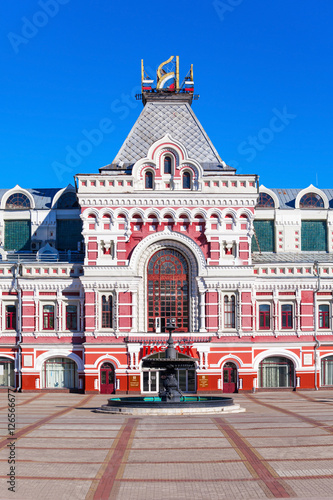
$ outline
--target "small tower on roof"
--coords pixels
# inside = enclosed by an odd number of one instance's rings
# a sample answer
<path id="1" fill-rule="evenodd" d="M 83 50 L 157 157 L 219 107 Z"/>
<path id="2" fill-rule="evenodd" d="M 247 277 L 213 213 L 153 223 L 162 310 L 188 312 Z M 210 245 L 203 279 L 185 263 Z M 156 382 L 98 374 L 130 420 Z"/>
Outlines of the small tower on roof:
<path id="1" fill-rule="evenodd" d="M 170 58 L 160 64 L 157 70 L 156 78 L 156 82 L 145 72 L 143 58 L 141 61 L 141 70 L 142 92 L 141 96 L 144 106 L 148 101 L 162 100 L 185 101 L 191 104 L 193 99 L 197 100 L 199 96 L 194 94 L 193 69 L 193 65 L 192 63 L 189 71 L 182 82 L 180 84 L 179 73 L 179 56 L 171 56 Z"/>

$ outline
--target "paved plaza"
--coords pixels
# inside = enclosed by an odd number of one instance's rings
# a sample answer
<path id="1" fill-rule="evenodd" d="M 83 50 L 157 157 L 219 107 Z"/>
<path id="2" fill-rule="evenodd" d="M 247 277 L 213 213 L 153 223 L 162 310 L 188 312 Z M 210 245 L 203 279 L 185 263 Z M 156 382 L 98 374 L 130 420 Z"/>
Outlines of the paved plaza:
<path id="1" fill-rule="evenodd" d="M 53 393 L 30 393 L 16 394 L 16 427 L 14 436 L 8 436 L 7 393 L 0 393 L 1 448 L 0 453 L 1 475 L 0 499 L 48 500 L 77 499 L 152 500 L 183 500 L 297 498 L 333 498 L 333 391 L 305 392 L 266 392 L 253 395 L 234 395 L 235 402 L 246 408 L 246 412 L 221 416 L 134 417 L 93 413 L 93 409 L 106 402 L 106 396 Z M 10 443 L 15 454 L 15 492 L 8 491 L 10 467 L 8 459 L 11 450 Z"/>

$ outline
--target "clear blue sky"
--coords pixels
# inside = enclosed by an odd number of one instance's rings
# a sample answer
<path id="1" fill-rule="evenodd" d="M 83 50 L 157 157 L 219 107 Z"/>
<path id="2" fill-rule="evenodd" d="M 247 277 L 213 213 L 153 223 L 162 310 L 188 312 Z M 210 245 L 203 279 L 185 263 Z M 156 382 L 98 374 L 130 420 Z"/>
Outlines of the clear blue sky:
<path id="1" fill-rule="evenodd" d="M 194 64 L 195 92 L 200 94 L 200 101 L 193 103 L 193 108 L 221 156 L 227 163 L 237 166 L 239 173 L 256 173 L 267 187 L 306 187 L 311 183 L 320 187 L 333 188 L 332 160 L 333 105 L 332 101 L 333 51 L 333 0 L 278 0 L 222 0 L 218 2 L 199 0 L 179 0 L 175 2 L 152 2 L 101 0 L 27 0 L 23 2 L 1 2 L 0 50 L 2 63 L 1 82 L 1 188 L 10 188 L 18 183 L 23 187 L 61 187 L 73 182 L 73 175 L 79 172 L 94 173 L 102 166 L 111 162 L 142 109 L 142 104 L 127 96 L 139 91 L 141 57 L 147 66 L 154 68 L 171 55 L 179 55 L 181 76 L 185 76 L 190 64 Z M 101 119 L 111 119 L 102 137 L 95 137 L 95 144 L 75 158 L 65 158 L 85 138 L 84 133 L 100 127 Z"/>

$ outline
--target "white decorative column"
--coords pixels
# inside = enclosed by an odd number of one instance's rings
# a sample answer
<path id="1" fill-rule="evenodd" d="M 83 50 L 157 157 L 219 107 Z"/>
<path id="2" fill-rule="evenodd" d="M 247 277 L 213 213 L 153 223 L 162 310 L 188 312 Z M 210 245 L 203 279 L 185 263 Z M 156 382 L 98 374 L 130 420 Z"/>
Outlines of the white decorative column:
<path id="1" fill-rule="evenodd" d="M 301 291 L 298 286 L 296 290 L 296 304 L 295 319 L 296 323 L 295 327 L 297 336 L 299 337 L 301 333 Z"/>
<path id="2" fill-rule="evenodd" d="M 80 331 L 83 332 L 84 330 L 84 291 L 82 297 L 82 292 L 81 290 L 80 299 L 80 305 L 79 303 L 80 310 L 80 314 L 79 319 L 80 317 Z"/>
<path id="3" fill-rule="evenodd" d="M 139 367 L 139 362 L 140 344 L 135 344 L 137 343 L 133 344 L 128 344 L 127 349 L 128 347 L 128 352 L 130 359 L 129 368 L 132 369 L 138 369 Z"/>
<path id="4" fill-rule="evenodd" d="M 62 304 L 63 306 L 62 297 L 62 291 L 58 290 L 57 292 L 56 307 L 56 321 L 55 328 L 56 326 L 56 331 L 59 332 L 64 330 L 62 322 L 63 316 L 63 309 Z"/>
<path id="5" fill-rule="evenodd" d="M 98 292 L 99 291 L 95 290 L 94 298 L 95 302 L 94 306 L 95 310 L 94 329 L 95 332 L 99 330 L 100 329 L 101 321 L 102 321 L 100 317 L 99 319 L 99 297 Z"/>
<path id="6" fill-rule="evenodd" d="M 210 351 L 210 346 L 206 344 L 194 344 L 193 348 L 194 347 L 195 347 L 199 355 L 199 368 L 202 369 L 208 369 L 208 355 Z"/>
<path id="7" fill-rule="evenodd" d="M 277 336 L 277 332 L 279 331 L 279 307 L 278 296 L 278 292 L 275 287 L 275 289 L 273 291 L 273 316 L 272 320 L 273 320 L 272 330 L 274 335 Z"/>
<path id="8" fill-rule="evenodd" d="M 119 290 L 117 289 L 115 289 L 115 299 L 116 297 L 115 304 L 115 312 L 114 319 L 115 329 L 114 327 L 116 337 L 118 337 L 119 333 Z"/>
<path id="9" fill-rule="evenodd" d="M 243 330 L 242 327 L 242 318 L 241 311 L 242 305 L 241 301 L 242 297 L 241 291 L 239 288 L 239 284 L 235 295 L 236 299 L 235 308 L 236 327 L 239 337 L 242 337 Z"/>
<path id="10" fill-rule="evenodd" d="M 223 291 L 219 290 L 220 285 L 218 285 L 217 293 L 218 295 L 218 337 L 220 337 L 223 331 Z"/>
<path id="11" fill-rule="evenodd" d="M 200 327 L 199 331 L 201 332 L 205 332 L 208 330 L 206 330 L 205 311 L 205 295 L 206 291 L 204 289 L 203 291 L 199 291 L 200 297 L 200 301 L 199 305 L 200 309 Z"/>
<path id="12" fill-rule="evenodd" d="M 138 325 L 137 318 L 137 296 L 138 294 L 136 290 L 131 292 L 132 294 L 132 325 L 131 332 L 137 332 L 137 323 Z"/>

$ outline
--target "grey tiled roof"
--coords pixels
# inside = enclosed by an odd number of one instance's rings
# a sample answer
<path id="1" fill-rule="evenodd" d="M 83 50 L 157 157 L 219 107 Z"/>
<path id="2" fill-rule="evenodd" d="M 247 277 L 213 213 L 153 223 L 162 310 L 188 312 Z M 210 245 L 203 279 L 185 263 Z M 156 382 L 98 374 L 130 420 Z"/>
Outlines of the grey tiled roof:
<path id="1" fill-rule="evenodd" d="M 304 187 L 300 189 L 294 188 L 282 189 L 284 188 L 270 188 L 270 190 L 274 192 L 277 196 L 279 200 L 281 210 L 282 209 L 295 209 L 295 200 L 299 192 L 304 189 Z M 333 189 L 321 189 L 326 195 L 328 199 L 330 208 L 333 208 Z"/>
<path id="2" fill-rule="evenodd" d="M 277 253 L 265 252 L 261 254 L 257 253 L 252 253 L 252 258 L 253 264 L 274 264 L 291 263 L 289 264 L 298 263 L 314 263 L 316 260 L 320 263 L 333 263 L 333 255 L 325 252 L 303 252 L 297 253 L 287 252 Z"/>
<path id="3" fill-rule="evenodd" d="M 229 169 L 220 157 L 212 143 L 194 113 L 189 104 L 182 102 L 177 103 L 153 102 L 148 102 L 143 109 L 140 115 L 110 166 L 103 167 L 101 170 L 112 169 L 113 166 L 122 162 L 127 165 L 133 164 L 140 159 L 146 157 L 148 150 L 153 143 L 162 138 L 167 134 L 170 134 L 172 138 L 179 141 L 186 147 L 189 157 L 196 160 L 201 163 L 204 169 L 209 170 L 214 170 Z"/>
<path id="4" fill-rule="evenodd" d="M 63 188 L 32 188 L 30 189 L 24 189 L 27 191 L 33 196 L 35 204 L 35 209 L 50 209 L 51 207 L 52 201 L 57 192 Z M 10 189 L 0 189 L 0 202 L 4 194 Z"/>

